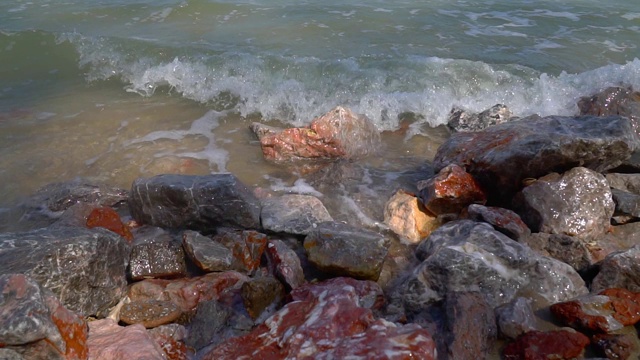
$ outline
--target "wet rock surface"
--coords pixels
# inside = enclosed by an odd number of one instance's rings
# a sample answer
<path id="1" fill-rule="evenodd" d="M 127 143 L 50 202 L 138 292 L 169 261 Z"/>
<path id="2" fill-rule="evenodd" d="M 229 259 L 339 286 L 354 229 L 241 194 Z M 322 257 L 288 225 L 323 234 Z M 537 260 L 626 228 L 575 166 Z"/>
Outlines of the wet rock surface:
<path id="1" fill-rule="evenodd" d="M 231 250 L 233 257 L 233 269 L 251 274 L 255 272 L 260 265 L 262 256 L 267 246 L 267 235 L 251 230 L 239 231 L 225 231 L 221 234 L 213 237 L 214 241 L 218 242 Z"/>
<path id="2" fill-rule="evenodd" d="M 581 115 L 587 115 L 604 116 L 617 115 L 624 116 L 630 119 L 636 133 L 640 134 L 639 122 L 640 120 L 640 93 L 634 90 L 630 87 L 609 87 L 601 92 L 590 96 L 582 97 L 577 104 Z"/>
<path id="3" fill-rule="evenodd" d="M 270 198 L 263 200 L 262 204 L 261 219 L 262 225 L 265 230 L 276 232 L 283 232 L 293 234 L 306 235 L 320 223 L 327 221 L 333 221 L 332 217 L 319 199 L 313 196 L 308 195 L 289 194 L 278 197 Z"/>
<path id="4" fill-rule="evenodd" d="M 182 313 L 181 309 L 177 305 L 170 301 L 162 300 L 148 300 L 146 301 L 138 301 L 125 304 L 122 308 L 120 314 L 120 320 L 127 324 L 140 324 L 147 328 L 153 328 L 170 323 L 178 319 Z"/>
<path id="5" fill-rule="evenodd" d="M 421 201 L 414 195 L 402 190 L 398 190 L 389 200 L 385 206 L 384 215 L 384 223 L 393 231 L 404 239 L 411 243 L 416 243 L 426 237 L 436 228 L 441 224 L 436 216 L 432 214 L 423 206 Z"/>
<path id="6" fill-rule="evenodd" d="M 171 278 L 182 277 L 186 275 L 185 253 L 179 240 L 175 239 L 171 234 L 159 228 L 151 228 L 146 231 L 141 231 L 136 234 L 137 238 L 135 242 L 132 246 L 129 263 L 128 275 L 133 280 L 141 280 L 147 278 Z"/>
<path id="7" fill-rule="evenodd" d="M 517 241 L 526 238 L 531 234 L 531 230 L 529 228 L 522 220 L 518 214 L 511 210 L 497 207 L 489 207 L 478 204 L 470 204 L 467 209 L 467 214 L 468 218 L 477 221 L 485 222 L 491 224 L 495 229 Z"/>
<path id="8" fill-rule="evenodd" d="M 194 231 L 187 230 L 183 232 L 183 248 L 190 259 L 201 269 L 207 272 L 214 272 L 225 271 L 234 269 L 234 259 L 232 250 L 208 237 Z"/>
<path id="9" fill-rule="evenodd" d="M 487 201 L 484 192 L 474 178 L 461 167 L 455 164 L 450 164 L 441 169 L 437 175 L 423 183 L 423 187 L 420 191 L 419 196 L 426 209 L 435 215 L 448 214 L 452 213 L 455 214 L 459 213 L 462 209 L 471 204 L 476 203 L 484 204 Z"/>
<path id="10" fill-rule="evenodd" d="M 584 271 L 596 263 L 591 253 L 588 245 L 583 241 L 577 238 L 566 235 L 558 234 L 534 233 L 529 236 L 518 241 L 525 244 L 541 255 L 551 257 L 561 261 L 571 266 L 577 271 Z"/>
<path id="11" fill-rule="evenodd" d="M 266 252 L 274 268 L 273 271 L 274 275 L 278 278 L 291 289 L 295 289 L 300 286 L 305 282 L 305 276 L 301 264 L 300 259 L 293 249 L 290 248 L 286 243 L 281 240 L 274 239 L 268 241 Z"/>
<path id="12" fill-rule="evenodd" d="M 451 131 L 458 132 L 472 132 L 482 130 L 491 126 L 503 123 L 512 120 L 513 114 L 509 108 L 502 104 L 497 104 L 480 113 L 471 113 L 459 108 L 453 108 L 449 115 L 447 126 Z"/>

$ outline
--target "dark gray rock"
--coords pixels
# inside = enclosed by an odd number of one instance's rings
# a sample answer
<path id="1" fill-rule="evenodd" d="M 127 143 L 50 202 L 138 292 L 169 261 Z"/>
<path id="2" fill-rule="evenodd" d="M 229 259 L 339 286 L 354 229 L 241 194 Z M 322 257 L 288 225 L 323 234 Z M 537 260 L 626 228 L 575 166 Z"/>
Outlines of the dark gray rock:
<path id="1" fill-rule="evenodd" d="M 520 213 L 523 219 L 531 228 L 535 232 L 541 232 L 553 234 L 563 234 L 584 239 L 594 239 L 603 235 L 609 230 L 610 223 L 615 207 L 613 202 L 609 185 L 603 175 L 592 170 L 578 166 L 561 175 L 554 173 L 544 176 L 522 190 L 522 209 Z"/>
<path id="2" fill-rule="evenodd" d="M 183 232 L 183 246 L 190 259 L 201 269 L 208 272 L 225 271 L 234 269 L 234 258 L 231 250 L 220 243 L 195 231 L 187 230 Z"/>
<path id="3" fill-rule="evenodd" d="M 531 230 L 529 228 L 522 220 L 519 215 L 511 210 L 497 207 L 489 207 L 478 204 L 472 204 L 467 207 L 468 217 L 473 220 L 485 222 L 490 224 L 497 230 L 517 241 L 527 237 L 531 234 Z"/>
<path id="4" fill-rule="evenodd" d="M 241 291 L 243 302 L 248 313 L 253 319 L 264 318 L 263 311 L 268 315 L 274 311 L 276 306 L 282 301 L 284 293 L 284 286 L 276 278 L 269 276 L 260 276 L 250 280 L 242 285 L 242 291 Z"/>
<path id="5" fill-rule="evenodd" d="M 200 350 L 206 347 L 214 347 L 219 344 L 223 343 L 226 339 L 247 334 L 252 328 L 254 324 L 253 320 L 247 316 L 235 310 L 230 306 L 213 300 L 198 303 L 196 314 L 189 325 L 189 334 L 185 341 L 186 345 L 195 349 Z"/>
<path id="6" fill-rule="evenodd" d="M 502 104 L 497 104 L 480 113 L 471 113 L 459 108 L 453 108 L 449 115 L 447 126 L 451 131 L 458 132 L 470 132 L 479 131 L 492 126 L 506 122 L 512 119 L 513 115 L 509 108 Z"/>
<path id="7" fill-rule="evenodd" d="M 609 116 L 614 115 L 624 116 L 630 119 L 636 133 L 640 134 L 639 121 L 640 123 L 640 93 L 636 92 L 630 87 L 625 88 L 621 87 L 609 87 L 601 92 L 589 97 L 582 97 L 577 104 L 581 115 Z"/>
<path id="8" fill-rule="evenodd" d="M 186 271 L 185 255 L 180 241 L 174 238 L 171 234 L 160 228 L 146 227 L 135 232 L 135 241 L 132 247 L 129 264 L 128 275 L 133 280 L 141 280 L 147 278 L 172 278 L 186 276 Z"/>
<path id="9" fill-rule="evenodd" d="M 120 236 L 105 229 L 97 228 L 92 229 L 80 228 L 46 228 L 23 233 L 10 233 L 0 234 L 0 274 L 21 273 L 30 277 L 55 294 L 65 307 L 84 316 L 94 315 L 116 304 L 126 292 L 126 268 L 128 263 L 130 248 L 125 239 Z"/>
<path id="10" fill-rule="evenodd" d="M 486 359 L 488 356 L 497 337 L 497 329 L 493 307 L 487 303 L 483 295 L 478 292 L 468 292 L 453 292 L 446 295 L 445 303 L 448 358 L 453 359 L 467 360 Z"/>
<path id="11" fill-rule="evenodd" d="M 596 262 L 590 252 L 587 243 L 577 238 L 561 234 L 533 233 L 528 237 L 520 239 L 519 242 L 525 244 L 538 253 L 542 255 L 554 258 L 570 265 L 577 271 L 583 271 L 587 269 Z"/>
<path id="12" fill-rule="evenodd" d="M 217 227 L 226 226 L 253 229 L 260 229 L 260 206 L 259 201 L 252 192 L 233 175 L 228 173 L 199 176 L 166 174 L 148 178 L 140 178 L 133 181 L 129 202 L 132 216 L 140 223 L 169 228 L 184 228 L 206 232 L 213 232 Z"/>
<path id="13" fill-rule="evenodd" d="M 521 189 L 523 181 L 528 178 L 538 178 L 552 172 L 563 172 L 575 167 L 580 166 L 600 172 L 613 168 L 629 157 L 638 145 L 638 137 L 633 131 L 629 119 L 619 116 L 605 117 L 544 117 L 532 116 L 520 120 L 497 125 L 478 132 L 453 134 L 438 150 L 434 160 L 435 172 L 452 163 L 462 166 L 477 179 L 495 201 L 501 201 L 508 204 L 515 193 Z"/>
<path id="14" fill-rule="evenodd" d="M 615 204 L 615 216 L 624 216 L 629 218 L 634 219 L 640 218 L 640 195 L 634 194 L 629 192 L 616 189 L 611 189 L 612 197 Z"/>
<path id="15" fill-rule="evenodd" d="M 496 308 L 495 311 L 497 324 L 501 334 L 505 337 L 510 339 L 514 339 L 523 334 L 530 331 L 537 330 L 535 315 L 531 304 L 531 300 L 523 297 L 518 297 L 511 301 Z"/>
<path id="16" fill-rule="evenodd" d="M 266 249 L 266 253 L 273 267 L 272 271 L 276 277 L 291 289 L 294 289 L 304 284 L 305 280 L 304 272 L 302 268 L 300 259 L 294 250 L 289 247 L 286 243 L 281 240 L 274 239 L 269 241 Z"/>
<path id="17" fill-rule="evenodd" d="M 391 293 L 392 302 L 409 313 L 417 313 L 432 303 L 441 300 L 448 292 L 463 291 L 479 291 L 484 295 L 488 303 L 495 307 L 508 302 L 519 296 L 531 297 L 542 305 L 558 302 L 587 292 L 584 282 L 575 270 L 566 264 L 554 259 L 538 255 L 528 247 L 519 243 L 496 231 L 488 224 L 467 220 L 449 222 L 436 230 L 417 247 L 416 256 L 423 262 Z"/>
<path id="18" fill-rule="evenodd" d="M 276 232 L 282 232 L 301 235 L 306 235 L 319 223 L 333 220 L 325 207 L 319 199 L 313 196 L 308 195 L 289 194 L 278 197 L 274 197 L 263 200 L 261 214 L 261 222 L 264 229 Z"/>
<path id="19" fill-rule="evenodd" d="M 591 292 L 596 293 L 609 288 L 622 288 L 634 292 L 640 292 L 640 245 L 637 245 L 625 251 L 615 252 L 608 255 L 600 264 L 600 270 L 594 279 L 591 285 Z"/>
<path id="20" fill-rule="evenodd" d="M 388 252 L 389 242 L 381 235 L 375 232 L 336 222 L 323 222 L 306 236 L 304 241 L 304 245 L 309 261 L 320 270 L 338 276 L 349 276 L 360 279 L 370 280 L 377 280 Z"/>

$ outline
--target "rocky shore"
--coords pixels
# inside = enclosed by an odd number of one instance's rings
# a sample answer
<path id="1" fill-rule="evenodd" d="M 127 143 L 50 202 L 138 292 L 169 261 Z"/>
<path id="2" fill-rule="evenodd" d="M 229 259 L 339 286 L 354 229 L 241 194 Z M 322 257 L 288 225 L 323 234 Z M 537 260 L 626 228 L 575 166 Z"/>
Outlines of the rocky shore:
<path id="1" fill-rule="evenodd" d="M 247 187 L 232 174 L 190 175 L 168 174 L 136 179 L 129 190 L 79 182 L 48 185 L 12 211 L 21 213 L 20 221 L 6 225 L 0 236 L 0 359 L 510 359 L 639 358 L 638 324 L 640 316 L 640 94 L 628 88 L 610 88 L 581 100 L 575 117 L 514 117 L 503 104 L 476 115 L 454 108 L 449 125 L 453 135 L 438 149 L 430 171 L 412 175 L 412 184 L 399 182 L 392 194 L 382 196 L 371 189 L 372 204 L 384 204 L 368 210 L 381 221 L 379 226 L 362 226 L 360 222 L 335 221 L 320 197 L 306 194 L 275 194 Z M 341 163 L 375 155 L 381 137 L 367 119 L 339 107 L 303 128 L 279 129 L 256 123 L 252 126 L 267 160 L 296 166 L 316 175 L 318 191 L 327 192 L 341 183 Z"/>

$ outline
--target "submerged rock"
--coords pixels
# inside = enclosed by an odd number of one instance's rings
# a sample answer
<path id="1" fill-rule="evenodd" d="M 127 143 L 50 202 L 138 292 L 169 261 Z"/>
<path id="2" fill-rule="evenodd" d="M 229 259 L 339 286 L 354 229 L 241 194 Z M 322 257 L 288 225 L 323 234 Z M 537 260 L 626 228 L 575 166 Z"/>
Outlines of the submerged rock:
<path id="1" fill-rule="evenodd" d="M 319 199 L 310 195 L 289 194 L 265 199 L 262 203 L 261 218 L 262 225 L 265 230 L 276 232 L 283 232 L 291 234 L 306 235 L 320 223 L 327 221 L 333 221 L 332 217 Z"/>
<path id="2" fill-rule="evenodd" d="M 506 122 L 512 119 L 513 115 L 510 109 L 505 105 L 501 104 L 497 104 L 480 113 L 471 113 L 459 108 L 453 108 L 450 113 L 448 118 L 447 127 L 454 132 L 470 132 L 479 131 L 491 126 Z"/>

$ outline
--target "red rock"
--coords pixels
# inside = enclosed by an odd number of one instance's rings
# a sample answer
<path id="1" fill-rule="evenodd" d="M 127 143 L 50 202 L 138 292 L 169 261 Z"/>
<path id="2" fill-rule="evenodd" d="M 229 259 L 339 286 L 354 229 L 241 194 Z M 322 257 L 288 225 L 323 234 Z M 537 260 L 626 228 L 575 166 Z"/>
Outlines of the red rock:
<path id="1" fill-rule="evenodd" d="M 613 317 L 625 326 L 630 325 L 635 325 L 640 319 L 640 293 L 635 293 L 625 289 L 616 288 L 612 288 L 601 291 L 600 295 L 608 296 L 611 300 L 611 305 L 613 309 Z"/>
<path id="2" fill-rule="evenodd" d="M 149 279 L 138 282 L 131 285 L 128 295 L 132 301 L 161 300 L 166 300 L 171 301 L 175 304 L 184 312 L 193 311 L 201 301 L 217 300 L 235 291 L 239 291 L 243 283 L 249 279 L 246 275 L 233 271 L 219 273 L 209 273 L 205 275 L 186 279 L 171 280 L 157 279 Z"/>
<path id="3" fill-rule="evenodd" d="M 88 330 L 87 322 L 81 317 L 65 308 L 57 299 L 55 296 L 51 295 L 46 298 L 47 305 L 51 314 L 51 318 L 54 324 L 58 327 L 60 334 L 66 345 L 65 356 L 67 360 L 82 359 L 86 359 L 89 353 L 89 349 L 87 344 Z"/>
<path id="4" fill-rule="evenodd" d="M 369 280 L 358 280 L 348 277 L 338 277 L 314 284 L 308 284 L 291 291 L 290 296 L 294 301 L 311 301 L 321 296 L 326 291 L 331 291 L 332 294 L 342 294 L 346 296 L 355 295 L 359 306 L 374 309 L 379 309 L 384 305 L 385 299 L 383 291 L 377 283 Z"/>
<path id="5" fill-rule="evenodd" d="M 161 326 L 148 330 L 149 335 L 152 337 L 161 348 L 167 356 L 167 360 L 186 360 L 190 358 L 190 353 L 187 347 L 183 341 L 187 335 L 187 331 L 184 326 L 177 324 L 170 324 Z"/>
<path id="6" fill-rule="evenodd" d="M 143 325 L 138 324 L 125 327 L 118 326 L 112 319 L 103 319 L 90 322 L 88 342 L 89 350 L 89 360 L 116 360 L 129 359 L 152 360 L 166 360 L 165 355 L 161 348 L 147 332 Z"/>
<path id="7" fill-rule="evenodd" d="M 251 230 L 245 230 L 243 231 L 229 231 L 223 234 L 214 237 L 214 241 L 218 241 L 228 248 L 232 250 L 235 259 L 237 264 L 234 268 L 240 270 L 244 270 L 251 274 L 259 267 L 262 255 L 267 245 L 267 235 Z"/>
<path id="8" fill-rule="evenodd" d="M 266 249 L 267 253 L 272 261 L 275 268 L 273 271 L 277 277 L 292 289 L 294 289 L 302 285 L 305 281 L 304 273 L 299 258 L 295 252 L 291 249 L 281 240 L 270 240 Z"/>
<path id="9" fill-rule="evenodd" d="M 86 226 L 89 228 L 100 227 L 107 229 L 120 235 L 130 242 L 133 240 L 133 236 L 129 228 L 123 224 L 118 214 L 112 208 L 106 207 L 102 207 L 100 208 L 95 208 L 90 214 L 86 222 Z"/>
<path id="10" fill-rule="evenodd" d="M 578 332 L 565 330 L 547 332 L 533 331 L 528 332 L 518 337 L 515 341 L 508 344 L 503 351 L 503 360 L 537 360 L 560 359 L 570 359 L 579 357 L 583 353 L 584 349 L 590 342 L 586 336 Z"/>
<path id="11" fill-rule="evenodd" d="M 276 359 L 294 358 L 299 359 L 340 359 L 354 357 L 373 359 L 436 359 L 435 345 L 429 333 L 424 329 L 414 324 L 399 326 L 381 319 L 375 320 L 371 310 L 358 306 L 359 297 L 356 288 L 364 289 L 372 285 L 356 286 L 345 285 L 350 281 L 342 280 L 332 283 L 320 283 L 318 288 L 308 284 L 302 300 L 292 301 L 247 335 L 230 339 L 204 355 L 203 359 L 232 359 L 245 358 Z"/>
<path id="12" fill-rule="evenodd" d="M 425 207 L 431 212 L 436 215 L 455 213 L 459 213 L 462 209 L 471 204 L 476 203 L 484 204 L 486 201 L 486 195 L 476 180 L 461 167 L 455 164 L 450 164 L 442 169 L 436 176 L 426 181 L 421 190 L 419 196 Z"/>

